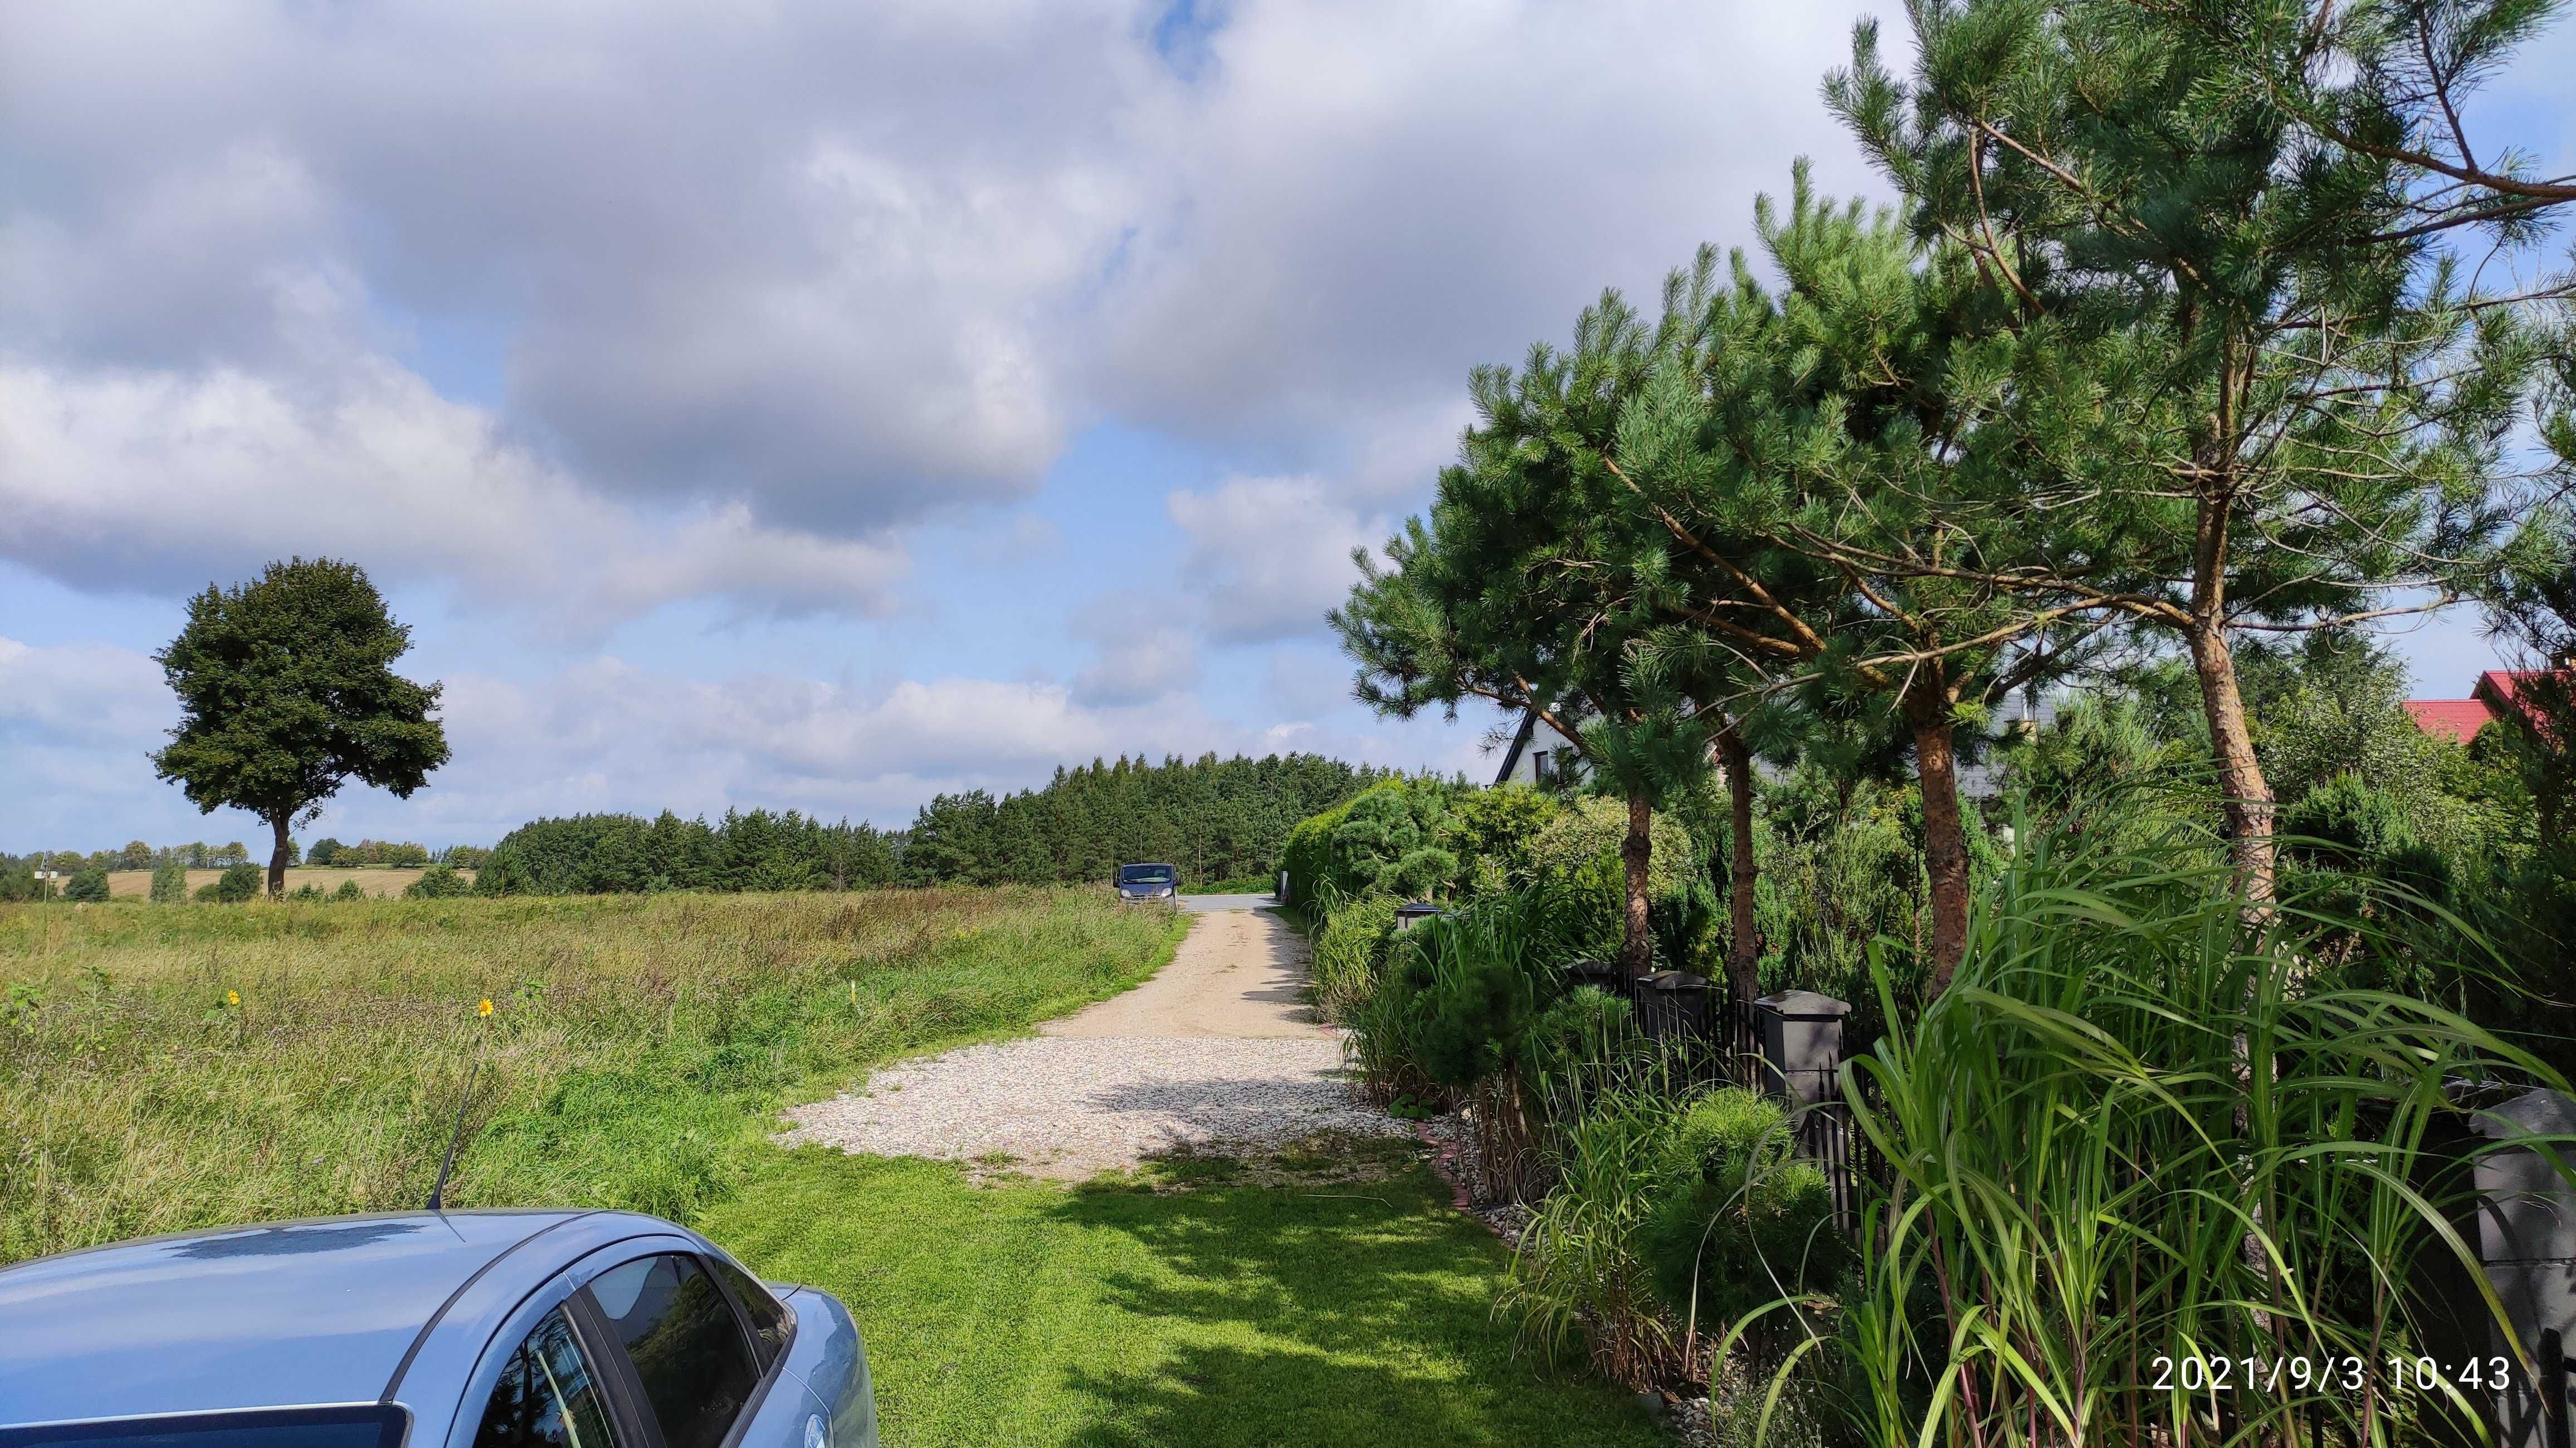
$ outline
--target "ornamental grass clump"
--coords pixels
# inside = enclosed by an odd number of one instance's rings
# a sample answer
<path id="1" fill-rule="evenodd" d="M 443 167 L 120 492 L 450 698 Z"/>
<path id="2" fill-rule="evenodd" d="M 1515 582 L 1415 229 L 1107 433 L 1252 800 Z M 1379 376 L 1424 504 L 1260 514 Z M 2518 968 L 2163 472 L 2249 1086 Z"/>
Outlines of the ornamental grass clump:
<path id="1" fill-rule="evenodd" d="M 1580 1344 L 1596 1370 L 1631 1387 L 1652 1388 L 1715 1383 L 1731 1375 L 1722 1347 L 1744 1349 L 1731 1377 L 1741 1381 L 1747 1366 L 1774 1366 L 1829 1312 L 1852 1255 L 1818 1167 L 1795 1156 L 1789 1116 L 1779 1103 L 1747 1090 L 1693 1086 L 1684 1060 L 1631 1055 L 1577 1106 L 1554 1112 L 1549 1161 L 1552 1184 L 1522 1235 L 1500 1310 L 1518 1316 L 1522 1345 L 1555 1354 Z M 1785 1296 L 1803 1312 L 1790 1316 L 1771 1311 Z"/>
<path id="2" fill-rule="evenodd" d="M 1853 1393 L 1846 1407 L 1857 1440 L 1885 1448 L 1922 1443 L 2118 1444 L 2426 1441 L 2463 1398 L 2438 1385 L 2401 1390 L 2386 1365 L 2486 1338 L 2483 1323 L 2446 1316 L 2461 1300 L 2499 1311 L 2451 1223 L 2465 1210 L 2468 1117 L 2502 1082 L 2566 1087 L 2536 1060 L 2441 1006 L 2353 983 L 2305 945 L 2369 928 L 2288 893 L 2263 906 L 2248 899 L 2219 842 L 2181 828 L 2141 847 L 2102 843 L 2119 832 L 2083 833 L 2080 818 L 2032 842 L 1985 898 L 1958 978 L 1911 1023 L 1893 1011 L 1884 1042 L 1845 1067 L 1844 1091 L 1885 1176 L 1866 1201 L 1860 1260 L 1838 1335 Z M 1818 1328 L 1789 1352 L 1774 1382 L 1821 1370 L 1835 1338 Z M 2208 1384 L 2231 1363 L 2226 1392 Z"/>

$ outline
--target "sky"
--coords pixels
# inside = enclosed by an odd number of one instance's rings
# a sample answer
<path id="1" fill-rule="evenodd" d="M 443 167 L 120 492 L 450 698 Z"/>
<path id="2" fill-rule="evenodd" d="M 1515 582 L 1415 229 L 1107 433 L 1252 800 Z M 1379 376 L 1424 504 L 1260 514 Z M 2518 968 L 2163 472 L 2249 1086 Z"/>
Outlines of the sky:
<path id="1" fill-rule="evenodd" d="M 731 0 L 693 5 L 587 0 L 46 0 L 0 8 L 0 850 L 257 838 L 247 813 L 199 814 L 147 761 L 177 713 L 152 654 L 178 630 L 188 596 L 292 554 L 360 563 L 415 635 L 405 672 L 439 682 L 453 760 L 408 802 L 352 785 L 303 834 L 485 844 L 538 814 L 770 807 L 900 826 L 935 792 L 1029 788 L 1094 757 L 1308 750 L 1379 765 L 1491 773 L 1495 716 L 1385 721 L 1357 705 L 1323 617 L 1357 576 L 1348 557 L 1424 506 L 1465 422 L 1468 370 L 1561 337 L 1605 286 L 1646 298 L 1700 243 L 1749 244 L 1753 201 L 1807 156 L 1830 194 L 1885 194 L 1817 96 L 1869 5 L 1836 0 L 1275 4 L 1257 0 Z M 2566 156 L 2576 45 L 2562 25 L 2492 87 L 2471 122 L 2545 159 Z M 2459 696 L 2494 655 L 2471 620 L 2444 620 L 2394 639 L 2428 695 Z"/>

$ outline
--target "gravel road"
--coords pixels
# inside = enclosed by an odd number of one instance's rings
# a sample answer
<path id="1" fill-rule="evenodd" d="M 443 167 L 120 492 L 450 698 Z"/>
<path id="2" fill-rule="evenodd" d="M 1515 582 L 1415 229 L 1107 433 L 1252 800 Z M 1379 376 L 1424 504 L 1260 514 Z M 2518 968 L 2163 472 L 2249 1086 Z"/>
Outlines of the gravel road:
<path id="1" fill-rule="evenodd" d="M 1219 909 L 1194 911 L 1191 931 L 1168 966 L 1138 988 L 1042 1026 L 1038 1038 L 969 1047 L 877 1071 L 862 1090 L 789 1111 L 794 1128 L 776 1138 L 784 1145 L 825 1144 L 856 1152 L 980 1161 L 1003 1155 L 1031 1174 L 1077 1180 L 1179 1147 L 1256 1150 L 1284 1145 L 1321 1131 L 1403 1136 L 1406 1126 L 1358 1103 L 1340 1073 L 1341 1042 L 1301 1000 L 1307 963 L 1303 939 L 1268 910 Z"/>

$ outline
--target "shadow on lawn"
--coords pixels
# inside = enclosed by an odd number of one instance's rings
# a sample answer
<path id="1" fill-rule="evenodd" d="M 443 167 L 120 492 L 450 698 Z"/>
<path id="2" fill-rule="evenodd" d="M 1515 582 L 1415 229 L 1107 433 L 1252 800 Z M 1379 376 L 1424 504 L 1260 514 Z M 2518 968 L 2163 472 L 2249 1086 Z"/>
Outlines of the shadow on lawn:
<path id="1" fill-rule="evenodd" d="M 1128 1369 L 1070 1366 L 1068 1384 L 1103 1407 L 1103 1415 L 1064 1441 L 1085 1448 L 1220 1448 L 1298 1444 L 1660 1444 L 1665 1440 L 1624 1393 L 1550 1377 L 1510 1353 L 1510 1327 L 1492 1317 L 1493 1248 L 1482 1229 L 1442 1209 L 1421 1172 L 1393 1179 L 1307 1188 L 1204 1187 L 1177 1192 L 1091 1187 L 1072 1192 L 1055 1215 L 1080 1229 L 1115 1231 L 1138 1242 L 1163 1271 L 1107 1273 L 1103 1303 L 1134 1317 L 1249 1331 L 1267 1340 L 1258 1350 L 1203 1338 L 1244 1332 L 1186 1333 L 1165 1360 Z"/>

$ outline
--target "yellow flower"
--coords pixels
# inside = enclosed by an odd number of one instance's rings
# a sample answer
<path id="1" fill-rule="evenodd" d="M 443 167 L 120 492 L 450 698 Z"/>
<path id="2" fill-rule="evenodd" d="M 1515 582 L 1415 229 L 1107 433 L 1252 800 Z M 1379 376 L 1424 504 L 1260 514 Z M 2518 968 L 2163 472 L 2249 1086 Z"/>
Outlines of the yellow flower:
<path id="1" fill-rule="evenodd" d="M 488 1017 L 494 1012 L 494 1004 L 488 997 L 480 1001 L 477 1009 L 479 1017 Z"/>
<path id="2" fill-rule="evenodd" d="M 236 990 L 228 990 L 226 994 L 226 1005 L 236 1007 L 240 1005 L 241 999 Z"/>

